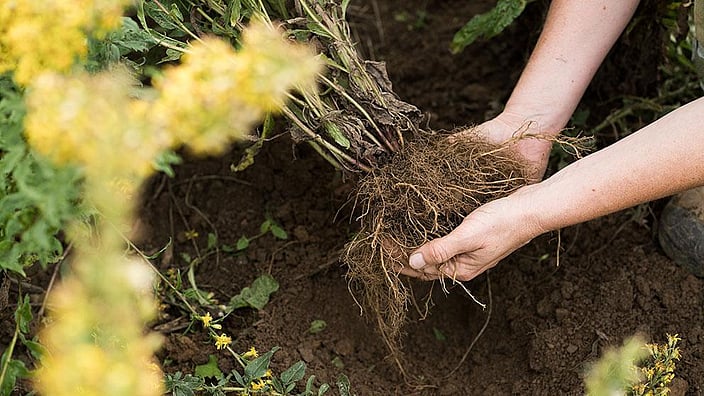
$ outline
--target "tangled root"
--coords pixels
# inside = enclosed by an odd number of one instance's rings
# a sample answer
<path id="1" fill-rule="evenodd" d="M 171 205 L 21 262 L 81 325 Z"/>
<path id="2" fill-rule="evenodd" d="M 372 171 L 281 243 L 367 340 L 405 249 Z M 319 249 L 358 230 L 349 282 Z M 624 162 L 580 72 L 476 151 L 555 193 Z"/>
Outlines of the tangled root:
<path id="1" fill-rule="evenodd" d="M 528 182 L 528 167 L 509 147 L 492 144 L 476 135 L 459 139 L 449 139 L 446 135 L 424 134 L 408 144 L 389 163 L 365 176 L 358 185 L 356 207 L 361 210 L 361 230 L 345 248 L 342 259 L 347 264 L 350 289 L 361 306 L 372 311 L 383 339 L 399 364 L 401 330 L 407 315 L 407 306 L 411 297 L 410 289 L 399 279 L 399 270 L 407 264 L 408 254 L 428 241 L 445 235 L 458 226 L 466 215 L 486 202 L 506 196 Z"/>

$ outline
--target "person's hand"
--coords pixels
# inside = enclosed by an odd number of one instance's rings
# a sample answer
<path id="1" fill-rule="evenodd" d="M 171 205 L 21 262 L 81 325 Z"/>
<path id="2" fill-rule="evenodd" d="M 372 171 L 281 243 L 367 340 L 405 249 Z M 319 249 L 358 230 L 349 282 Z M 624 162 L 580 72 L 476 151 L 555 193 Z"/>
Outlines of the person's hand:
<path id="1" fill-rule="evenodd" d="M 468 215 L 458 227 L 446 236 L 427 242 L 412 254 L 409 259 L 409 267 L 402 268 L 401 273 L 426 280 L 432 280 L 443 276 L 462 281 L 470 280 L 497 264 L 501 260 L 517 249 L 528 243 L 532 239 L 544 232 L 531 207 L 528 206 L 527 192 L 537 186 L 533 185 L 521 188 L 511 195 L 485 204 Z"/>
<path id="2" fill-rule="evenodd" d="M 550 138 L 555 135 L 557 131 L 547 131 L 542 129 L 538 122 L 530 121 L 527 117 L 504 110 L 500 115 L 469 130 L 459 132 L 453 135 L 451 139 L 460 139 L 464 136 L 478 133 L 490 142 L 500 144 L 511 141 L 511 147 L 526 160 L 531 167 L 530 176 L 532 182 L 540 181 L 545 173 L 552 144 Z M 527 137 L 533 135 L 539 137 Z"/>

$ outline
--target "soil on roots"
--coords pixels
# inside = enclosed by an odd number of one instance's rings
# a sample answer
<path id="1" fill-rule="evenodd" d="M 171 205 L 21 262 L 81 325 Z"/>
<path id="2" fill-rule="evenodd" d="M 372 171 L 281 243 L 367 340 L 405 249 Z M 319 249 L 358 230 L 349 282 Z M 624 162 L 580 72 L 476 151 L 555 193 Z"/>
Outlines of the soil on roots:
<path id="1" fill-rule="evenodd" d="M 358 183 L 355 204 L 359 211 L 360 231 L 346 247 L 341 260 L 347 264 L 351 290 L 376 319 L 380 332 L 396 359 L 400 359 L 400 336 L 411 294 L 399 274 L 399 270 L 407 265 L 407 258 L 411 252 L 430 240 L 446 235 L 460 224 L 466 215 L 484 203 L 505 196 L 528 183 L 528 169 L 508 145 L 498 145 L 487 142 L 475 131 L 466 133 L 460 138 L 451 138 L 446 134 L 428 133 L 420 134 L 393 157 L 390 162 L 362 178 Z M 449 281 L 454 281 L 453 275 L 448 275 Z"/>

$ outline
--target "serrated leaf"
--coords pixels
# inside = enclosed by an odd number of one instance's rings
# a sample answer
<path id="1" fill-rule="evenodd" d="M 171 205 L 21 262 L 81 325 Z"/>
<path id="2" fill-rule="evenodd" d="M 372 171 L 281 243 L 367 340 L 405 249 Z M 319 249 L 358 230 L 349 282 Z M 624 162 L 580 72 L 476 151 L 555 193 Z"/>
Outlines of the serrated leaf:
<path id="1" fill-rule="evenodd" d="M 277 291 L 279 287 L 278 283 L 271 275 L 265 274 L 254 280 L 251 286 L 243 288 L 241 292 L 230 300 L 230 309 L 235 309 L 247 307 L 251 307 L 257 309 L 263 309 L 269 301 L 270 295 Z"/>
<path id="2" fill-rule="evenodd" d="M 217 356 L 210 354 L 207 363 L 202 365 L 197 365 L 194 372 L 196 376 L 201 378 L 212 377 L 219 379 L 223 378 L 223 374 L 218 365 Z"/>
<path id="3" fill-rule="evenodd" d="M 250 379 L 257 379 L 263 377 L 266 373 L 269 368 L 271 358 L 276 351 L 280 349 L 279 347 L 275 347 L 258 357 L 247 364 L 244 369 L 245 376 Z"/>
<path id="4" fill-rule="evenodd" d="M 293 384 L 301 379 L 305 376 L 306 368 L 306 364 L 302 361 L 298 361 L 285 371 L 281 373 L 281 379 L 284 385 Z"/>
<path id="5" fill-rule="evenodd" d="M 526 6 L 531 0 L 498 0 L 496 6 L 491 10 L 483 14 L 476 15 L 454 35 L 451 45 L 451 52 L 456 53 L 461 52 L 464 48 L 480 38 L 489 39 L 499 34 L 515 20 L 524 10 Z"/>

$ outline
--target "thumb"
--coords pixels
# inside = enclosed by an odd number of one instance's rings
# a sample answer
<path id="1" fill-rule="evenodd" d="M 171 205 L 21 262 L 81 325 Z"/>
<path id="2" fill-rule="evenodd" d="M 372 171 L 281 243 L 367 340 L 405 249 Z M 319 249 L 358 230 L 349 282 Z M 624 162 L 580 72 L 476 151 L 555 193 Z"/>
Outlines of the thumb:
<path id="1" fill-rule="evenodd" d="M 432 240 L 424 244 L 409 257 L 409 265 L 416 270 L 427 266 L 437 266 L 448 261 L 453 257 L 465 251 L 465 241 L 458 237 L 455 232 L 453 232 L 443 237 Z"/>

